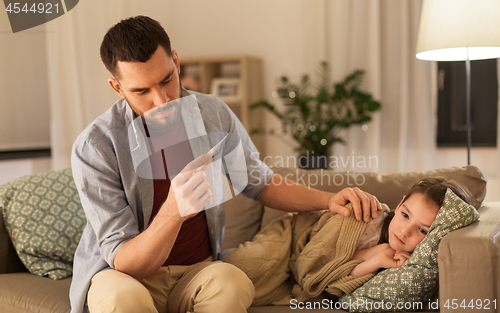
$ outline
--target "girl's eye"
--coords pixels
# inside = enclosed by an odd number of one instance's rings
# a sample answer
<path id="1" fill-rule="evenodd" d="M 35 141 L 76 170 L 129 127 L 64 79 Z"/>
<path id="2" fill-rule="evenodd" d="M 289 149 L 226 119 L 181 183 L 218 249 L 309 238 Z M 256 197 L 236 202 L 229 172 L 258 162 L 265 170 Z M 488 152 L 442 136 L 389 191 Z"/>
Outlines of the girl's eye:
<path id="1" fill-rule="evenodd" d="M 169 80 L 161 82 L 161 85 L 165 85 L 169 83 L 171 81 Z"/>
<path id="2" fill-rule="evenodd" d="M 427 235 L 427 231 L 424 229 L 421 228 L 419 229 L 422 234 Z"/>
<path id="3" fill-rule="evenodd" d="M 409 216 L 404 212 L 402 212 L 402 214 L 404 218 L 408 218 Z"/>

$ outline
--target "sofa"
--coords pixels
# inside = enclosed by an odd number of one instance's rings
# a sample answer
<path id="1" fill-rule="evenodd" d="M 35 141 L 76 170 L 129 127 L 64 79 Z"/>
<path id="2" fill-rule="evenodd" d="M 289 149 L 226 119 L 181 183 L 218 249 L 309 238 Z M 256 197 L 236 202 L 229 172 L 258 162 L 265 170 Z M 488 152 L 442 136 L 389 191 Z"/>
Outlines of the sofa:
<path id="1" fill-rule="evenodd" d="M 441 176 L 463 182 L 470 190 L 474 196 L 480 217 L 478 221 L 467 227 L 451 232 L 442 239 L 439 248 L 439 290 L 433 299 L 429 299 L 433 307 L 426 307 L 424 311 L 435 309 L 446 312 L 457 309 L 466 312 L 473 310 L 467 306 L 471 300 L 485 304 L 489 300 L 489 308 L 497 312 L 500 298 L 500 202 L 482 203 L 486 192 L 486 179 L 478 168 L 472 166 L 441 169 L 425 172 L 399 173 L 385 175 L 372 173 L 338 172 L 327 170 L 305 170 L 294 168 L 273 168 L 276 174 L 298 182 L 312 188 L 335 192 L 345 187 L 358 187 L 377 196 L 379 200 L 394 209 L 410 186 L 421 178 L 432 176 Z M 10 204 L 5 196 L 6 192 L 14 193 L 16 188 L 33 178 L 37 181 L 43 181 L 36 175 L 19 178 L 16 182 L 0 186 L 0 312 L 11 313 L 23 313 L 28 312 L 49 313 L 69 312 L 70 308 L 68 296 L 71 277 L 58 280 L 40 276 L 30 273 L 20 259 L 9 234 L 13 231 L 11 225 L 8 233 L 3 212 Z M 282 216 L 284 212 L 261 206 L 259 202 L 238 195 L 226 203 L 226 229 L 222 249 L 231 249 L 252 238 L 259 230 L 273 220 Z M 247 312 L 254 313 L 266 313 L 292 312 L 301 307 L 296 306 L 279 306 L 251 307 Z M 64 181 L 62 190 L 78 201 L 77 193 L 73 197 L 74 182 Z M 30 193 L 37 193 L 37 188 L 32 188 L 23 195 L 29 200 Z M 324 298 L 310 299 L 311 306 L 322 302 Z M 325 307 L 306 310 L 310 312 L 323 312 Z M 346 312 L 334 308 L 330 311 Z M 64 201 L 60 201 L 64 210 Z M 54 175 L 56 181 L 58 176 Z"/>

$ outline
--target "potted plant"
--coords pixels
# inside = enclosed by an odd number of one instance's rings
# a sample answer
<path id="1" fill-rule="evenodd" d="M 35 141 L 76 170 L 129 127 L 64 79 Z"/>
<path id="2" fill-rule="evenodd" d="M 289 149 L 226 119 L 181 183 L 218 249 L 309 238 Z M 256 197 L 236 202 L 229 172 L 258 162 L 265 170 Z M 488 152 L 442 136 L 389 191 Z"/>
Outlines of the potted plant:
<path id="1" fill-rule="evenodd" d="M 374 100 L 370 94 L 358 89 L 365 71 L 357 70 L 348 75 L 341 81 L 332 85 L 330 81 L 330 72 L 328 62 L 320 62 L 319 82 L 316 86 L 312 86 L 309 75 L 303 75 L 299 84 L 292 83 L 287 76 L 282 76 L 277 90 L 273 94 L 283 100 L 285 106 L 284 110 L 279 110 L 273 105 L 265 100 L 260 101 L 251 105 L 250 109 L 261 107 L 265 108 L 281 120 L 282 127 L 279 131 L 280 135 L 290 134 L 293 139 L 298 145 L 295 150 L 300 152 L 299 166 L 303 168 L 327 168 L 331 147 L 336 142 L 345 143 L 341 136 L 340 131 L 356 124 L 364 124 L 370 121 L 373 113 L 381 108 L 380 102 Z M 253 129 L 251 133 L 266 133 L 275 134 L 274 130 Z"/>

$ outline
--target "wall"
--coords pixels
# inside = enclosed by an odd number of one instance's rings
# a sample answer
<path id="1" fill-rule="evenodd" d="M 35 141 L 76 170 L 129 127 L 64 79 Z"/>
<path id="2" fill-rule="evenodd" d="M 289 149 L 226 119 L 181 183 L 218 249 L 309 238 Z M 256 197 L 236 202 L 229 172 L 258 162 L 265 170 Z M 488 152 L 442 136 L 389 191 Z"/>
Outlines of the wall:
<path id="1" fill-rule="evenodd" d="M 487 192 L 485 201 L 500 201 L 500 185 L 498 153 L 498 148 L 471 148 L 471 164 L 479 167 L 488 180 L 487 187 Z M 435 164 L 435 168 L 449 167 L 454 166 L 463 166 L 467 164 L 467 147 L 462 148 L 439 148 Z"/>
<path id="2" fill-rule="evenodd" d="M 18 34 L 12 34 L 6 12 L 3 9 L 0 13 L 0 144 L 0 150 L 11 150 L 31 148 L 50 148 L 49 125 L 49 108 L 46 57 L 45 32 L 44 25 Z"/>
<path id="3" fill-rule="evenodd" d="M 2 10 L 0 14 L 0 150 L 11 150 L 31 148 L 45 148 L 50 147 L 50 138 L 49 131 L 50 121 L 48 93 L 46 51 L 46 31 L 44 25 L 16 34 L 12 34 L 6 12 Z M 50 158 L 0 160 L 0 185 L 22 176 L 49 171 L 51 167 Z"/>
<path id="4" fill-rule="evenodd" d="M 0 185 L 8 182 L 22 176 L 35 174 L 40 173 L 47 172 L 51 170 L 51 158 L 37 158 L 35 159 L 28 159 L 6 160 L 0 161 Z"/>

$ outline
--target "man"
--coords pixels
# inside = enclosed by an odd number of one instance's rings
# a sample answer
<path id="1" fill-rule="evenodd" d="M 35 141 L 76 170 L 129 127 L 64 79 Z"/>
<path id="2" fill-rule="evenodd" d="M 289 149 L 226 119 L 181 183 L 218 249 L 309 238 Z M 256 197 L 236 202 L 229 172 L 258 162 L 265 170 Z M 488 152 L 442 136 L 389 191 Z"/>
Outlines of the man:
<path id="1" fill-rule="evenodd" d="M 220 198 L 210 171 L 214 170 L 206 151 L 222 138 L 207 146 L 209 134 L 232 134 L 226 145 L 238 153 L 246 168 L 244 194 L 274 208 L 290 211 L 305 211 L 327 209 L 335 213 L 349 214 L 343 206 L 350 201 L 355 208 L 356 218 L 366 220 L 381 208 L 376 198 L 357 189 L 346 188 L 335 195 L 311 189 L 285 180 L 272 180 L 273 172 L 260 161 L 250 157 L 256 150 L 244 128 L 227 106 L 217 97 L 185 91 L 180 84 L 180 63 L 176 51 L 171 49 L 168 36 L 159 23 L 147 17 L 139 16 L 119 22 L 107 32 L 101 45 L 101 59 L 113 76 L 108 83 L 122 98 L 84 130 L 74 144 L 72 159 L 73 174 L 88 221 L 75 255 L 74 274 L 70 295 L 73 312 L 246 312 L 253 299 L 254 288 L 245 274 L 234 266 L 217 261 L 224 225 L 223 203 L 216 201 L 208 205 L 215 198 Z M 141 164 L 134 155 L 139 147 L 152 144 L 158 137 L 174 141 L 168 148 L 153 151 Z M 194 110 L 185 112 L 195 101 Z M 179 169 L 172 175 L 174 162 Z M 145 172 L 139 169 L 145 163 Z"/>

